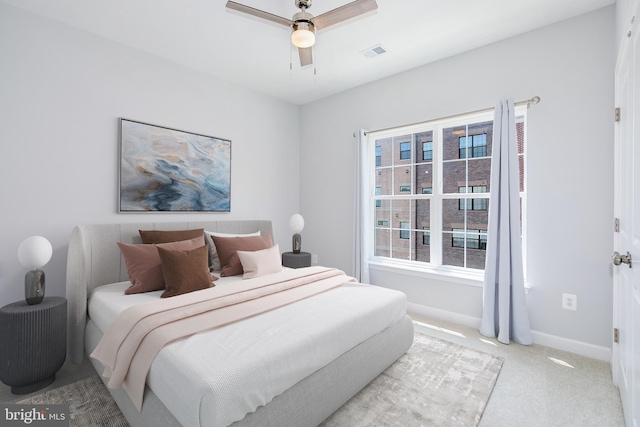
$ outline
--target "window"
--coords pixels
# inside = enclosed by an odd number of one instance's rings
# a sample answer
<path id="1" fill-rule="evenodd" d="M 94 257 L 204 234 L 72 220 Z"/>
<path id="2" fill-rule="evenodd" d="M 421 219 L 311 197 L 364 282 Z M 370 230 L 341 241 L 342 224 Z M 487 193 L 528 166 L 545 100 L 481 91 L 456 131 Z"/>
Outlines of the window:
<path id="1" fill-rule="evenodd" d="M 402 222 L 401 220 L 400 225 L 400 230 L 399 235 L 400 239 L 409 239 L 410 237 L 410 226 L 409 222 Z"/>
<path id="2" fill-rule="evenodd" d="M 478 135 L 464 136 L 459 138 L 459 158 L 462 159 L 467 157 L 483 157 L 487 156 L 487 134 L 480 134 Z"/>
<path id="3" fill-rule="evenodd" d="M 487 211 L 487 198 L 480 198 L 478 199 L 460 199 L 458 210 L 465 210 Z M 478 185 L 469 187 L 463 186 L 458 188 L 458 193 L 468 193 L 467 189 L 473 190 L 470 192 L 477 193 L 486 193 L 487 189 L 486 185 Z"/>
<path id="4" fill-rule="evenodd" d="M 401 143 L 400 144 L 400 159 L 403 160 L 410 159 L 411 157 L 411 142 L 403 142 Z"/>
<path id="5" fill-rule="evenodd" d="M 448 273 L 481 271 L 485 265 L 487 237 L 493 127 L 493 113 L 489 112 L 377 132 L 368 133 L 372 147 L 369 161 L 370 169 L 372 207 L 375 220 L 369 234 L 372 261 L 392 264 L 399 267 L 410 265 Z M 526 198 L 525 187 L 525 136 L 526 106 L 516 108 L 516 125 L 520 173 L 521 233 L 524 228 L 522 222 L 525 217 Z"/>
<path id="6" fill-rule="evenodd" d="M 473 249 L 486 250 L 487 233 L 483 230 L 474 230 L 466 229 L 466 233 L 464 229 L 452 229 L 452 247 Z"/>
<path id="7" fill-rule="evenodd" d="M 433 143 L 434 142 L 431 141 L 427 142 L 423 142 L 422 145 L 423 156 L 422 157 L 423 160 L 432 160 L 433 158 Z"/>

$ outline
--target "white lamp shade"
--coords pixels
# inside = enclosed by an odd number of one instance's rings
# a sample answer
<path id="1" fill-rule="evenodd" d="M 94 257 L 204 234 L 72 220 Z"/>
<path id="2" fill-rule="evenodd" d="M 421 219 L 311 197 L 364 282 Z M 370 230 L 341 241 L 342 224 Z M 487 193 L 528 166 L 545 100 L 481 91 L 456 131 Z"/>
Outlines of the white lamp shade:
<path id="1" fill-rule="evenodd" d="M 52 245 L 47 239 L 41 236 L 32 236 L 25 239 L 20 245 L 18 249 L 18 257 L 21 264 L 30 269 L 37 269 L 47 264 L 51 258 L 52 254 Z"/>
<path id="2" fill-rule="evenodd" d="M 294 24 L 294 30 L 291 35 L 291 41 L 294 46 L 301 48 L 307 48 L 312 47 L 315 43 L 316 39 L 315 37 L 314 28 L 311 24 L 307 23 L 300 22 Z"/>
<path id="3" fill-rule="evenodd" d="M 304 226 L 304 221 L 303 217 L 299 214 L 295 214 L 291 217 L 289 225 L 293 233 L 297 234 L 301 232 L 303 230 Z"/>

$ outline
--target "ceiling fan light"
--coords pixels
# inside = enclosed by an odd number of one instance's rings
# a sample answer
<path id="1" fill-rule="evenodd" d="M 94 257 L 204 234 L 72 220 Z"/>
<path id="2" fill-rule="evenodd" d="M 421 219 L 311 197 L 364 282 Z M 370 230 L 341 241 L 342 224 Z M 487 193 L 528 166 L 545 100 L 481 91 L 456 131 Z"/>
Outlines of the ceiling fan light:
<path id="1" fill-rule="evenodd" d="M 291 40 L 292 44 L 299 48 L 309 48 L 315 44 L 315 39 L 314 28 L 313 24 L 305 22 L 298 22 L 293 25 L 294 30 L 291 35 Z"/>

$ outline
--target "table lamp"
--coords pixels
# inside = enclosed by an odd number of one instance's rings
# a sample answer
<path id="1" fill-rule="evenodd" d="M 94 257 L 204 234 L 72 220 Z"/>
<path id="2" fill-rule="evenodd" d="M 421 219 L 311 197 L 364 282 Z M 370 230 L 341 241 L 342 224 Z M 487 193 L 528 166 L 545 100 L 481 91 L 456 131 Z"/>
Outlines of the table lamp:
<path id="1" fill-rule="evenodd" d="M 299 233 L 303 230 L 304 226 L 304 221 L 303 217 L 299 214 L 295 214 L 290 218 L 290 222 L 289 224 L 292 231 L 294 233 L 292 239 L 292 249 L 293 253 L 297 254 L 301 252 L 301 236 Z"/>
<path id="2" fill-rule="evenodd" d="M 51 258 L 52 254 L 52 245 L 47 239 L 41 236 L 32 236 L 25 239 L 20 245 L 18 249 L 18 257 L 21 264 L 31 270 L 25 276 L 25 300 L 29 305 L 33 305 L 41 303 L 44 297 L 45 289 L 45 272 L 39 269 L 47 264 Z"/>

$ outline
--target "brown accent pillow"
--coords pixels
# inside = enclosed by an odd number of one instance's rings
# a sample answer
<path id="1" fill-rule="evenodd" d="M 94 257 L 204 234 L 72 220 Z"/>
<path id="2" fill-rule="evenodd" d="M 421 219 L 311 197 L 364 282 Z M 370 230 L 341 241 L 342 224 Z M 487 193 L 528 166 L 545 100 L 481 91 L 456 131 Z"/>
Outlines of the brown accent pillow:
<path id="1" fill-rule="evenodd" d="M 199 290 L 206 289 L 212 286 L 212 278 L 209 272 L 208 263 L 208 249 L 205 245 L 198 248 L 190 250 L 174 250 L 158 247 L 158 251 L 161 263 L 166 289 L 161 296 L 161 298 L 171 297 Z"/>
<path id="2" fill-rule="evenodd" d="M 221 276 L 230 276 L 243 274 L 243 268 L 237 253 L 238 250 L 243 251 L 255 251 L 265 249 L 272 247 L 272 242 L 270 234 L 265 235 L 244 237 L 227 237 L 211 236 L 216 247 L 222 268 Z"/>
<path id="3" fill-rule="evenodd" d="M 133 244 L 117 243 L 123 256 L 131 284 L 131 286 L 125 290 L 125 294 L 132 294 L 165 289 L 165 284 L 162 271 L 160 258 L 158 252 L 158 247 L 162 247 L 167 249 L 184 250 L 189 250 L 204 246 L 204 235 L 193 239 L 183 241 L 159 244 Z"/>
<path id="4" fill-rule="evenodd" d="M 194 238 L 201 236 L 204 236 L 204 229 L 177 230 L 171 230 L 167 231 L 163 230 L 139 230 L 140 236 L 144 244 L 154 244 L 165 243 L 188 240 Z"/>

